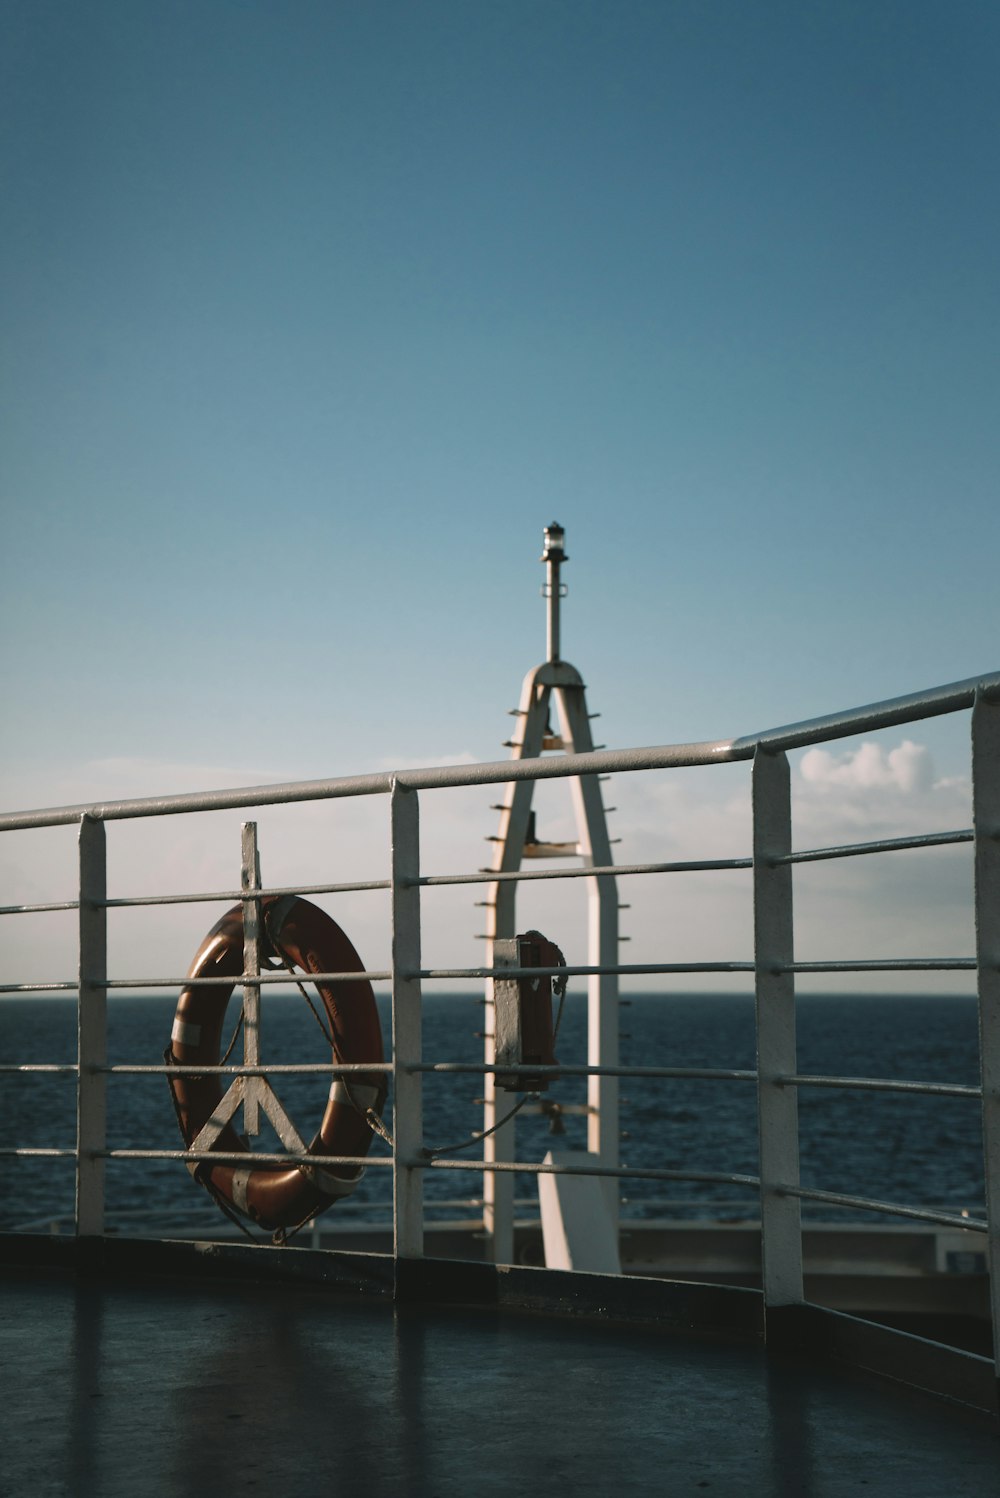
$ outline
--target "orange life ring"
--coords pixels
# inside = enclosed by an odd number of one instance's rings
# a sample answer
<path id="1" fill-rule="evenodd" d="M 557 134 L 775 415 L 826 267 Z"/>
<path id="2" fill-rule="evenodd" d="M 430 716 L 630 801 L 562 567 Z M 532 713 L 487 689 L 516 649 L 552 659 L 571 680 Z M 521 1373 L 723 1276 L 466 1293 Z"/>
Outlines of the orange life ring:
<path id="1" fill-rule="evenodd" d="M 364 1167 L 265 1164 L 253 1167 L 192 1161 L 188 1168 L 225 1209 L 234 1209 L 268 1230 L 297 1226 L 355 1189 Z M 227 1004 L 243 968 L 243 909 L 239 904 L 228 911 L 206 936 L 195 956 L 179 999 L 166 1060 L 173 1065 L 219 1065 L 222 1028 Z M 264 897 L 262 905 L 261 960 L 275 953 L 307 973 L 363 971 L 364 965 L 346 934 L 324 911 L 300 897 Z M 371 1108 L 380 1116 L 387 1087 L 384 1073 L 355 1073 L 333 1081 L 322 1123 L 307 1151 L 316 1155 L 366 1155 L 373 1135 L 365 1114 Z M 383 1062 L 382 1033 L 373 991 L 366 978 L 317 986 L 334 1041 L 334 1062 Z M 223 1098 L 223 1075 L 168 1077 L 183 1138 L 189 1149 Z M 211 1148 L 228 1153 L 249 1151 L 246 1142 L 228 1122 Z M 199 977 L 233 977 L 232 985 L 199 985 Z"/>

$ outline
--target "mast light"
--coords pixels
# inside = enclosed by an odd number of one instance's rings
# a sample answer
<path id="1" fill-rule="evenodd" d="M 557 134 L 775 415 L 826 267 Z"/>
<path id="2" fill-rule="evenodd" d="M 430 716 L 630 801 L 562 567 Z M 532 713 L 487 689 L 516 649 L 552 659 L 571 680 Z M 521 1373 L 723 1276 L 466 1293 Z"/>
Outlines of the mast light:
<path id="1" fill-rule="evenodd" d="M 555 521 L 548 526 L 544 528 L 544 551 L 539 561 L 560 563 L 568 560 L 564 549 L 565 541 L 565 529 Z"/>

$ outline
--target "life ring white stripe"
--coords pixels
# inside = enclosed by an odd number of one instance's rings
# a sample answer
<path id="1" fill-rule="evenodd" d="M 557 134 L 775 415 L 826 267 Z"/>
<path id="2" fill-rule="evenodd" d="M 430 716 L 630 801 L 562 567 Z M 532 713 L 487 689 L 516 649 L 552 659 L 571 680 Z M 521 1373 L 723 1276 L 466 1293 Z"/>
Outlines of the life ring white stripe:
<path id="1" fill-rule="evenodd" d="M 247 1193 L 248 1183 L 253 1170 L 249 1168 L 239 1168 L 234 1171 L 232 1179 L 232 1200 L 234 1205 L 245 1214 L 249 1215 Z"/>
<path id="2" fill-rule="evenodd" d="M 171 1032 L 172 1041 L 185 1045 L 197 1046 L 200 1042 L 202 1025 L 175 1017 Z"/>
<path id="3" fill-rule="evenodd" d="M 329 1094 L 329 1101 L 347 1106 L 354 1106 L 366 1109 L 375 1106 L 379 1095 L 378 1087 L 337 1078 L 332 1083 Z"/>
<path id="4" fill-rule="evenodd" d="M 351 1194 L 355 1189 L 365 1173 L 365 1169 L 361 1168 L 355 1177 L 348 1179 L 341 1178 L 320 1167 L 304 1167 L 303 1172 L 317 1189 L 330 1199 L 338 1199 Z"/>

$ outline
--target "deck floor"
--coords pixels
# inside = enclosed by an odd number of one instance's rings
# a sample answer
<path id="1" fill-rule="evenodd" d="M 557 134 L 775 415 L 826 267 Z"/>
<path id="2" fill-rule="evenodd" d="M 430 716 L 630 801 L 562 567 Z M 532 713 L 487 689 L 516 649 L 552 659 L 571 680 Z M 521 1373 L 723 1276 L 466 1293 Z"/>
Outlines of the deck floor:
<path id="1" fill-rule="evenodd" d="M 885 1383 L 824 1369 L 769 1362 L 760 1349 L 572 1319 L 420 1307 L 353 1299 L 308 1286 L 91 1281 L 5 1269 L 0 1280 L 0 1398 L 4 1421 L 2 1492 L 42 1498 L 223 1498 L 230 1493 L 416 1498 L 487 1494 L 741 1494 L 804 1498 L 904 1492 L 911 1498 L 988 1494 L 1000 1490 L 1000 1439 L 983 1419 Z"/>

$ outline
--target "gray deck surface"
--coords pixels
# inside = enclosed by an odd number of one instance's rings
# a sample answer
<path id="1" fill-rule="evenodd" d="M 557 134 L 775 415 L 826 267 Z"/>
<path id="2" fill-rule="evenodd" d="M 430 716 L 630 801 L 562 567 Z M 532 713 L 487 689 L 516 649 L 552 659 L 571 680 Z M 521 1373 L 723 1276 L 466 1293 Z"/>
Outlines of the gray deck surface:
<path id="1" fill-rule="evenodd" d="M 223 1498 L 230 1493 L 270 1493 L 296 1498 L 498 1494 L 748 1494 L 803 1498 L 886 1493 L 943 1497 L 1000 1493 L 1000 1440 L 983 1419 L 885 1383 L 835 1371 L 769 1363 L 760 1349 L 572 1319 L 407 1306 L 352 1299 L 309 1287 L 154 1282 L 113 1284 L 7 1269 L 0 1279 L 0 1392 L 3 1426 L 0 1492 L 35 1497 Z"/>

